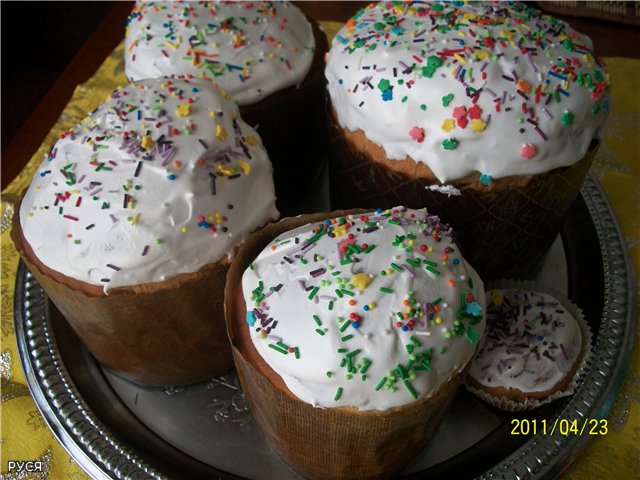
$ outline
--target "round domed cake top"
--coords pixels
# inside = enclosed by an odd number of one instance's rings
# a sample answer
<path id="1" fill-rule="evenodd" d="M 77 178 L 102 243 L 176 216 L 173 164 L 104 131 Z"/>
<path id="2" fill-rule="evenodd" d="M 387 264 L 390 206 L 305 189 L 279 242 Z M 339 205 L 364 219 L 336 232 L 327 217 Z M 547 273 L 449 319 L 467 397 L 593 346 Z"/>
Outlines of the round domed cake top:
<path id="1" fill-rule="evenodd" d="M 424 210 L 398 209 L 347 215 L 316 224 L 309 224 L 284 233 L 274 240 L 262 251 L 243 275 L 242 287 L 247 308 L 247 320 L 252 342 L 260 356 L 282 378 L 289 390 L 301 400 L 319 407 L 354 407 L 361 410 L 382 410 L 407 404 L 435 393 L 442 383 L 463 370 L 472 357 L 484 328 L 484 292 L 482 282 L 462 257 L 452 237 L 452 229 Z"/>
<path id="2" fill-rule="evenodd" d="M 102 285 L 105 292 L 115 287 L 162 281 L 183 273 L 194 272 L 232 252 L 247 234 L 277 216 L 271 164 L 256 132 L 239 118 L 237 106 L 214 90 L 210 82 L 173 78 L 141 81 L 115 90 L 107 101 L 82 120 L 77 126 L 62 135 L 40 165 L 21 203 L 20 222 L 24 237 L 38 259 L 46 266 L 69 277 L 94 285 Z"/>
<path id="3" fill-rule="evenodd" d="M 551 391 L 564 381 L 569 374 L 575 371 L 576 363 L 581 358 L 583 342 L 581 329 L 576 319 L 559 300 L 546 293 L 518 288 L 498 289 L 487 292 L 487 333 L 481 342 L 477 356 L 471 366 L 469 374 L 481 386 L 492 388 L 514 389 L 526 393 Z"/>
<path id="4" fill-rule="evenodd" d="M 311 67 L 315 49 L 315 41 L 311 25 L 298 8 L 286 2 L 221 2 L 205 1 L 145 2 L 137 1 L 128 19 L 125 43 L 125 69 L 127 77 L 131 80 L 161 77 L 167 75 L 191 75 L 209 80 L 228 92 L 241 105 L 252 104 L 282 89 L 300 84 Z"/>
<path id="5" fill-rule="evenodd" d="M 523 3 L 479 2 L 444 2 L 440 3 L 380 2 L 359 11 L 336 35 L 328 58 L 326 72 L 330 96 L 340 124 L 352 131 L 362 130 L 369 140 L 383 147 L 388 158 L 398 160 L 408 157 L 429 167 L 441 182 L 453 181 L 477 173 L 483 183 L 490 184 L 493 179 L 513 175 L 531 175 L 574 164 L 584 156 L 593 141 L 602 137 L 609 104 L 608 78 L 603 61 L 594 54 L 591 41 L 562 22 Z"/>

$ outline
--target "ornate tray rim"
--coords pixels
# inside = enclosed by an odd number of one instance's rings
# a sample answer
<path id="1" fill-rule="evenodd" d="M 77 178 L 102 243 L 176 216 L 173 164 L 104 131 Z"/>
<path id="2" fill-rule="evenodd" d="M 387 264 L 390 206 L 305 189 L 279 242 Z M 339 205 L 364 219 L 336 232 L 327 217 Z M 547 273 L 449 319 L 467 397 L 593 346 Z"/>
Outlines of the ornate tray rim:
<path id="1" fill-rule="evenodd" d="M 30 390 L 37 406 L 56 438 L 85 471 L 94 478 L 168 478 L 118 440 L 103 424 L 80 395 L 63 362 L 60 351 L 52 331 L 46 295 L 21 261 L 17 275 L 14 304 L 16 337 L 20 356 Z M 605 289 L 602 321 L 598 334 L 592 363 L 579 389 L 559 413 L 559 418 L 580 421 L 587 418 L 604 418 L 622 384 L 632 351 L 637 311 L 634 270 L 620 228 L 610 205 L 594 174 L 590 173 L 580 190 L 596 230 L 602 257 Z M 479 479 L 534 478 L 553 478 L 567 468 L 587 443 L 589 436 L 569 436 L 556 432 L 552 435 L 535 435 L 498 464 L 477 478 Z"/>

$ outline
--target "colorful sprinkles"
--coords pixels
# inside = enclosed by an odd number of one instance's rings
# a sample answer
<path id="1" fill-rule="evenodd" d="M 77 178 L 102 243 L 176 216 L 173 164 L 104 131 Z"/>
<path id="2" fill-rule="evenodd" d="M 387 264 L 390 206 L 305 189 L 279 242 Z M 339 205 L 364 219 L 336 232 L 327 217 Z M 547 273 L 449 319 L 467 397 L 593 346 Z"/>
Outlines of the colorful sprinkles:
<path id="1" fill-rule="evenodd" d="M 380 2 L 361 9 L 346 24 L 336 38 L 329 56 L 327 71 L 330 92 L 342 123 L 351 129 L 362 128 L 376 144 L 388 145 L 394 159 L 409 156 L 430 166 L 441 181 L 460 179 L 471 170 L 484 168 L 484 185 L 490 185 L 489 178 L 509 175 L 538 173 L 555 167 L 538 162 L 552 162 L 549 149 L 564 148 L 564 138 L 580 118 L 580 126 L 591 118 L 589 129 L 595 136 L 609 106 L 609 81 L 603 61 L 594 54 L 588 41 L 561 21 L 542 13 L 525 2 L 447 2 Z M 499 156 L 514 165 L 511 172 L 503 165 L 490 166 L 489 159 L 460 160 L 472 152 L 481 151 L 477 142 L 486 134 L 502 137 Z M 404 144 L 390 123 L 383 123 L 381 129 L 359 124 L 360 119 L 395 117 L 400 110 L 394 105 L 383 107 L 381 103 L 402 102 L 409 126 L 400 119 L 395 123 L 408 129 Z M 491 144 L 485 155 L 497 156 L 495 145 Z M 549 140 L 562 143 L 560 147 L 548 146 Z M 366 112 L 351 113 L 365 106 Z"/>
<path id="2" fill-rule="evenodd" d="M 311 65 L 315 49 L 315 42 L 311 27 L 302 13 L 294 6 L 278 2 L 224 2 L 203 1 L 199 2 L 136 2 L 127 20 L 125 67 L 128 78 L 136 80 L 167 75 L 185 74 L 204 79 L 227 90 L 241 104 L 250 104 L 276 91 L 301 82 Z M 188 115 L 189 104 L 181 104 L 176 111 L 180 117 Z"/>
<path id="3" fill-rule="evenodd" d="M 267 156 L 255 148 L 255 132 L 237 120 L 237 108 L 220 97 L 209 84 L 197 79 L 175 78 L 143 81 L 113 91 L 109 99 L 72 129 L 63 133 L 42 163 L 30 189 L 37 198 L 29 212 L 29 219 L 44 221 L 53 216 L 52 221 L 65 224 L 67 242 L 76 247 L 69 250 L 70 262 L 84 262 L 83 266 L 74 266 L 75 272 L 95 271 L 82 281 L 109 283 L 111 288 L 130 275 L 145 275 L 143 266 L 156 261 L 167 253 L 166 239 L 173 233 L 180 243 L 197 241 L 209 232 L 221 249 L 227 248 L 227 235 L 238 233 L 230 226 L 236 213 L 231 203 L 215 196 L 221 188 L 227 189 L 239 179 L 251 176 L 256 157 L 262 162 Z M 100 245 L 102 257 L 110 260 L 96 265 L 99 258 L 83 260 L 90 245 Z M 213 125 L 226 126 L 226 139 L 215 138 Z M 207 185 L 209 175 L 214 182 L 210 191 L 200 192 L 199 184 Z M 219 105 L 215 118 L 208 116 L 208 108 Z M 173 194 L 183 191 L 187 196 L 188 208 L 181 197 Z M 195 210 L 175 215 L 174 208 Z M 214 249 L 207 245 L 209 261 Z M 134 246 L 139 237 L 144 243 Z M 198 212 L 202 206 L 210 209 Z"/>
<path id="4" fill-rule="evenodd" d="M 400 207 L 359 215 L 346 215 L 295 230 L 273 241 L 252 264 L 253 268 L 246 271 L 243 280 L 248 309 L 247 322 L 253 333 L 254 343 L 268 362 L 274 361 L 285 368 L 296 368 L 289 362 L 297 359 L 285 356 L 280 362 L 270 357 L 259 345 L 277 351 L 278 342 L 296 343 L 303 354 L 309 350 L 324 357 L 318 363 L 333 383 L 335 395 L 328 399 L 333 403 L 349 405 L 355 395 L 354 388 L 369 390 L 372 396 L 392 394 L 392 403 L 411 401 L 429 393 L 425 386 L 424 373 L 432 372 L 434 362 L 448 362 L 464 351 L 467 359 L 472 355 L 483 329 L 483 313 L 481 282 L 474 281 L 455 244 L 451 227 L 423 210 L 413 210 Z M 404 357 L 403 361 L 385 367 L 386 358 L 376 349 L 384 350 L 385 338 L 397 338 L 401 348 L 398 354 Z M 308 356 L 310 363 L 298 368 L 313 368 L 313 360 Z M 327 352 L 334 351 L 325 361 L 323 351 Z"/>

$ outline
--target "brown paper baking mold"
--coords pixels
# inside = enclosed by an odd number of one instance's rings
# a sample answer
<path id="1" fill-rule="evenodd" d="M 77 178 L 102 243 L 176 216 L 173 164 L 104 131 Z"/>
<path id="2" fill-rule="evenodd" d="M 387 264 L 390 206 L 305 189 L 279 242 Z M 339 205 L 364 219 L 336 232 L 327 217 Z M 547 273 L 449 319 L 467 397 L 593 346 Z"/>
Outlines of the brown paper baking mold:
<path id="1" fill-rule="evenodd" d="M 232 368 L 233 362 L 223 317 L 223 297 L 225 278 L 229 265 L 225 259 L 191 274 L 182 274 L 167 281 L 113 289 L 106 296 L 100 286 L 87 284 L 65 276 L 48 268 L 40 262 L 24 239 L 18 220 L 20 210 L 17 206 L 11 236 L 19 253 L 29 269 L 86 347 L 101 364 L 118 374 L 139 384 L 160 386 L 189 384 L 204 380 Z"/>
<path id="2" fill-rule="evenodd" d="M 585 157 L 573 166 L 560 168 L 540 175 L 509 177 L 495 181 L 488 187 L 483 185 L 475 178 L 467 178 L 450 184 L 460 191 L 460 195 L 447 195 L 427 188 L 439 183 L 427 167 L 412 160 L 378 160 L 382 149 L 368 140 L 362 135 L 354 146 L 352 132 L 346 133 L 336 120 L 329 105 L 327 114 L 331 147 L 330 164 L 331 203 L 334 208 L 389 208 L 401 205 L 413 208 L 426 208 L 454 227 L 457 241 L 465 257 L 485 281 L 503 278 L 532 279 L 542 264 L 547 252 L 560 232 L 565 214 L 576 198 L 597 151 L 597 144 L 593 144 Z"/>
<path id="3" fill-rule="evenodd" d="M 314 223 L 352 213 L 363 213 L 362 209 L 288 218 L 267 226 L 253 234 L 239 250 L 229 270 L 225 292 L 225 315 L 235 363 L 242 386 L 253 414 L 275 452 L 283 458 L 294 470 L 308 478 L 329 479 L 363 479 L 386 478 L 400 472 L 413 462 L 428 443 L 450 404 L 464 376 L 465 371 L 445 381 L 435 393 L 406 406 L 382 411 L 360 411 L 354 408 L 318 408 L 300 400 L 289 391 L 283 381 L 265 362 L 252 345 L 246 320 L 246 308 L 242 294 L 241 279 L 248 266 L 268 244 L 280 234 L 307 223 Z"/>

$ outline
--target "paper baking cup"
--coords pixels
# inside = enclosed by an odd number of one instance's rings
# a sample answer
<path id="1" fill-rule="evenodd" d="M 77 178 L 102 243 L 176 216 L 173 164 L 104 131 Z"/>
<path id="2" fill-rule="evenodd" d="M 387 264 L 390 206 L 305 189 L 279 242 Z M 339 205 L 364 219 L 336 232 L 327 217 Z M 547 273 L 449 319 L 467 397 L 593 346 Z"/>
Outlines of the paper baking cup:
<path id="1" fill-rule="evenodd" d="M 455 182 L 442 186 L 426 166 L 410 159 L 377 161 L 367 152 L 359 149 L 380 149 L 368 141 L 361 147 L 354 147 L 335 118 L 328 100 L 327 113 L 332 153 L 330 159 L 330 182 L 332 208 L 390 208 L 399 204 L 412 208 L 426 208 L 454 228 L 457 242 L 467 260 L 485 281 L 507 278 L 529 280 L 535 277 L 549 249 L 560 232 L 565 215 L 577 197 L 597 150 L 595 142 L 582 160 L 569 167 L 558 168 L 546 173 L 530 176 L 517 176 L 498 179 L 489 186 L 484 186 L 477 181 Z"/>
<path id="2" fill-rule="evenodd" d="M 592 353 L 592 334 L 581 309 L 572 302 L 563 294 L 555 290 L 546 288 L 533 281 L 498 280 L 485 285 L 485 292 L 497 289 L 516 289 L 534 291 L 552 296 L 576 319 L 582 335 L 582 357 L 571 381 L 565 388 L 556 392 L 544 399 L 534 399 L 528 398 L 521 402 L 517 402 L 504 397 L 493 396 L 483 390 L 473 387 L 466 380 L 464 384 L 467 389 L 489 405 L 507 412 L 520 412 L 534 409 L 563 397 L 572 395 L 576 390 L 582 378 L 589 367 Z"/>
<path id="3" fill-rule="evenodd" d="M 223 298 L 226 273 L 229 267 L 226 257 L 201 269 L 197 272 L 181 274 L 166 281 L 114 288 L 106 296 L 100 286 L 91 285 L 71 278 L 49 269 L 39 261 L 23 237 L 19 223 L 19 205 L 15 211 L 11 236 L 24 262 L 82 342 L 99 363 L 121 376 L 138 384 L 159 386 L 182 385 L 203 381 L 232 368 L 233 362 L 223 317 Z"/>
<path id="4" fill-rule="evenodd" d="M 400 407 L 385 410 L 361 411 L 354 407 L 319 408 L 300 400 L 288 390 L 282 379 L 266 363 L 252 345 L 246 321 L 246 309 L 241 283 L 243 273 L 263 249 L 282 233 L 303 225 L 362 211 L 341 211 L 288 218 L 267 226 L 252 235 L 239 250 L 229 271 L 225 293 L 225 314 L 235 362 L 241 383 L 254 417 L 264 432 L 271 447 L 290 466 L 304 477 L 322 479 L 362 479 L 387 478 L 402 471 L 415 460 L 428 443 L 452 401 L 471 362 L 461 367 L 461 371 L 444 380 L 432 395 Z"/>

